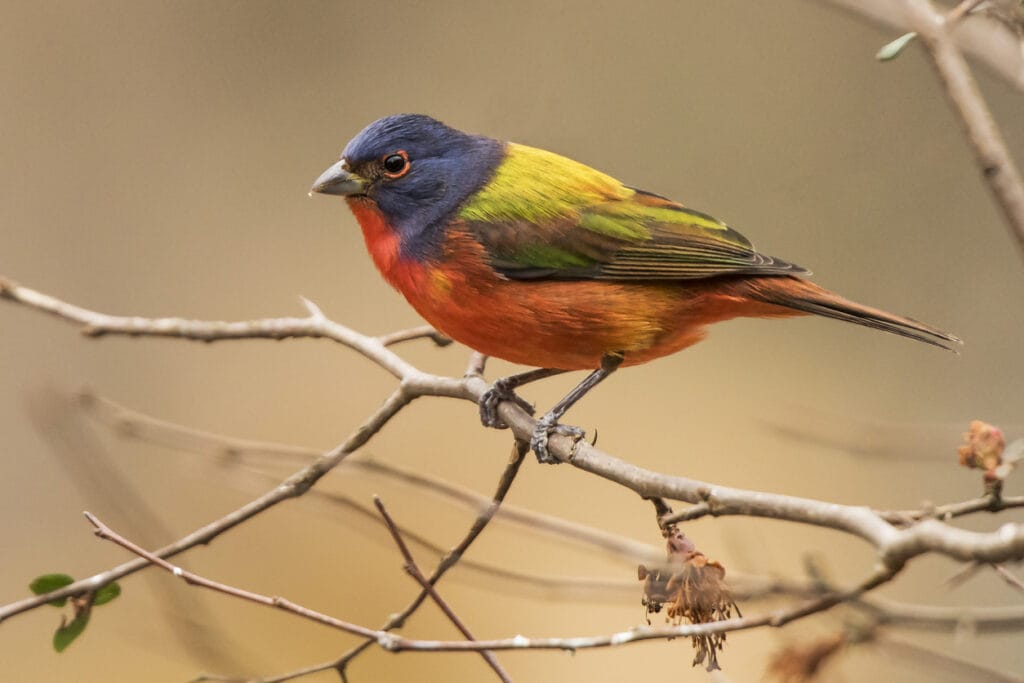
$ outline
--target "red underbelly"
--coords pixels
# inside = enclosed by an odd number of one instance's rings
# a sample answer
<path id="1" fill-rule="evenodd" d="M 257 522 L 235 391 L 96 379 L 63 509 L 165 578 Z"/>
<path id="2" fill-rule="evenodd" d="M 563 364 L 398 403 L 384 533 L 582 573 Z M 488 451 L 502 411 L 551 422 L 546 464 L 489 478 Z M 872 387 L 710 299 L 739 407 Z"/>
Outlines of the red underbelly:
<path id="1" fill-rule="evenodd" d="M 469 284 L 452 281 L 446 297 L 410 297 L 410 301 L 427 321 L 454 339 L 482 353 L 525 365 L 573 370 L 597 368 L 606 353 L 625 352 L 624 365 L 640 364 L 680 350 L 703 339 L 706 325 L 740 315 L 754 314 L 751 307 L 768 308 L 718 291 L 713 283 L 681 284 L 618 283 L 601 281 L 527 282 L 496 279 L 490 282 Z"/>

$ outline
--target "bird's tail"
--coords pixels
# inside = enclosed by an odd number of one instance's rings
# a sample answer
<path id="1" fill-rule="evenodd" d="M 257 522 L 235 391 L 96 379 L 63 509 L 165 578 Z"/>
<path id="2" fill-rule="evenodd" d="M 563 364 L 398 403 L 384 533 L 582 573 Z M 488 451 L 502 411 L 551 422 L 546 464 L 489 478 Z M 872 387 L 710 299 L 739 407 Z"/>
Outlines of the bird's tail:
<path id="1" fill-rule="evenodd" d="M 801 278 L 789 276 L 753 278 L 741 281 L 745 286 L 745 295 L 754 300 L 794 310 L 862 325 L 913 339 L 957 353 L 957 347 L 963 343 L 959 338 L 949 333 L 921 322 L 850 301 Z"/>

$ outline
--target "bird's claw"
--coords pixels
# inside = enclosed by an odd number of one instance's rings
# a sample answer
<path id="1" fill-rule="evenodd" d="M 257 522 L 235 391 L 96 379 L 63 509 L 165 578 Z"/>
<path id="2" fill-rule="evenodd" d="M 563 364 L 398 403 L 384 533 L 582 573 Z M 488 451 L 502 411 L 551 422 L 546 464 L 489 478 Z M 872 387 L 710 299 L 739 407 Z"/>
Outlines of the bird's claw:
<path id="1" fill-rule="evenodd" d="M 549 413 L 537 420 L 530 446 L 536 456 L 539 463 L 546 464 L 556 464 L 561 462 L 548 451 L 548 442 L 550 434 L 558 434 L 572 438 L 575 443 L 585 437 L 585 431 L 578 427 L 559 424 Z"/>
<path id="2" fill-rule="evenodd" d="M 481 396 L 478 403 L 481 421 L 484 426 L 499 429 L 507 429 L 508 425 L 498 416 L 497 411 L 499 404 L 504 401 L 512 401 L 531 415 L 535 413 L 532 405 L 517 395 L 508 385 L 504 378 L 495 381 L 492 387 Z"/>

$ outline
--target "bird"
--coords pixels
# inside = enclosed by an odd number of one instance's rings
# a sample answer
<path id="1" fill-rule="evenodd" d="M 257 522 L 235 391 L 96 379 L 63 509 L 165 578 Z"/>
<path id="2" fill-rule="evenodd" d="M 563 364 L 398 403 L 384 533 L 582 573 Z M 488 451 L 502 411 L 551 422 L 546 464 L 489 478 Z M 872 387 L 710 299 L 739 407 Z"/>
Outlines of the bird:
<path id="1" fill-rule="evenodd" d="M 310 193 L 343 196 L 360 227 L 369 253 L 381 275 L 438 331 L 478 352 L 536 369 L 496 380 L 478 402 L 484 426 L 507 428 L 496 412 L 501 401 L 512 400 L 533 413 L 532 407 L 514 393 L 523 384 L 569 371 L 590 370 L 589 375 L 536 421 L 530 444 L 539 462 L 559 462 L 548 450 L 549 435 L 560 432 L 578 440 L 585 435 L 579 428 L 558 423 L 569 408 L 618 368 L 645 363 L 689 347 L 704 338 L 707 325 L 737 317 L 781 318 L 813 314 L 874 328 L 954 351 L 961 342 L 956 336 L 920 322 L 850 301 L 809 281 L 807 269 L 757 251 L 746 237 L 716 218 L 655 193 L 632 187 L 594 168 L 551 151 L 460 131 L 424 114 L 396 114 L 373 121 L 347 143 L 339 159 L 316 179 Z"/>

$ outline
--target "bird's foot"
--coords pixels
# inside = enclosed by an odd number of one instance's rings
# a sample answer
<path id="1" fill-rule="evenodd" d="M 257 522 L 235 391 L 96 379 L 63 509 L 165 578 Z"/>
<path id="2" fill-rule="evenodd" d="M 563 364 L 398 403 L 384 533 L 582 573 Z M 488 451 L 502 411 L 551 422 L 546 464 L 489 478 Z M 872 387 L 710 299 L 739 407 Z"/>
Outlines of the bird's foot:
<path id="1" fill-rule="evenodd" d="M 490 389 L 483 394 L 478 403 L 481 421 L 484 426 L 499 429 L 507 429 L 508 425 L 498 416 L 497 411 L 499 404 L 504 401 L 512 401 L 531 415 L 535 413 L 532 405 L 517 395 L 509 385 L 508 378 L 502 378 L 495 381 Z"/>
<path id="2" fill-rule="evenodd" d="M 585 431 L 578 427 L 559 424 L 554 416 L 549 413 L 537 420 L 535 428 L 530 445 L 540 463 L 545 464 L 558 464 L 560 461 L 548 451 L 548 442 L 550 434 L 557 434 L 570 437 L 575 441 L 579 441 L 585 437 Z"/>

